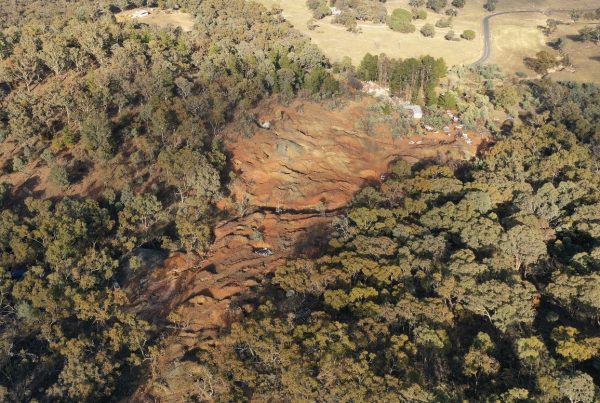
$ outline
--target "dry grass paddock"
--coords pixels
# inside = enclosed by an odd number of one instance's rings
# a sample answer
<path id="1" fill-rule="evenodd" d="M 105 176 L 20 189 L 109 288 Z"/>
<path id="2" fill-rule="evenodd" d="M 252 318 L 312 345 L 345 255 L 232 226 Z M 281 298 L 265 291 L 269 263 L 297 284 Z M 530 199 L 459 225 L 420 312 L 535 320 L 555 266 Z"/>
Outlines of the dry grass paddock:
<path id="1" fill-rule="evenodd" d="M 416 33 L 404 34 L 392 31 L 385 25 L 360 22 L 361 33 L 351 33 L 341 26 L 332 23 L 332 16 L 316 22 L 318 28 L 309 31 L 307 23 L 312 16 L 304 0 L 254 0 L 269 8 L 276 7 L 281 8 L 286 19 L 296 28 L 311 38 L 325 53 L 332 61 L 341 60 L 345 55 L 350 57 L 357 65 L 367 52 L 374 54 L 384 53 L 393 58 L 405 58 L 429 54 L 436 57 L 443 57 L 449 65 L 474 63 L 480 57 L 483 49 L 482 19 L 490 14 L 483 9 L 484 0 L 468 0 L 466 5 L 454 20 L 452 30 L 458 34 L 467 29 L 472 29 L 478 34 L 474 41 L 461 40 L 456 42 L 444 40 L 444 35 L 451 28 L 443 29 L 436 28 L 436 36 L 432 38 L 424 38 L 419 31 L 420 27 L 427 23 L 435 24 L 437 20 L 446 16 L 428 10 L 428 20 L 418 20 L 414 22 L 417 28 Z M 533 55 L 540 50 L 549 49 L 546 44 L 548 40 L 537 27 L 544 24 L 549 17 L 571 22 L 568 13 L 533 13 L 526 14 L 499 16 L 491 20 L 492 52 L 489 62 L 499 64 L 507 74 L 522 71 L 530 74 L 523 62 L 524 57 Z M 600 82 L 600 60 L 600 47 L 568 40 L 567 50 L 576 64 L 576 71 L 572 73 L 564 71 L 554 74 L 557 78 L 575 80 L 591 80 Z M 500 0 L 496 12 L 519 10 L 579 9 L 600 7 L 600 0 L 535 0 L 524 2 L 520 0 Z M 411 9 L 407 0 L 388 0 L 385 4 L 390 13 L 395 8 Z M 583 24 L 561 25 L 560 35 L 575 35 Z"/>
<path id="2" fill-rule="evenodd" d="M 184 13 L 177 10 L 166 10 L 155 8 L 137 8 L 135 9 L 127 10 L 117 14 L 116 15 L 117 20 L 121 22 L 131 20 L 134 14 L 144 10 L 148 11 L 149 15 L 143 17 L 133 18 L 136 20 L 151 25 L 155 25 L 162 28 L 171 27 L 180 27 L 183 31 L 188 32 L 192 30 L 195 22 L 194 17 L 190 14 Z"/>
<path id="3" fill-rule="evenodd" d="M 453 30 L 458 34 L 466 29 L 472 29 L 478 33 L 477 38 L 471 41 L 450 42 L 444 39 L 444 34 L 451 29 L 436 29 L 436 34 L 434 38 L 424 38 L 418 30 L 427 23 L 435 24 L 437 20 L 446 16 L 428 11 L 428 20 L 418 20 L 414 21 L 418 31 L 410 34 L 404 34 L 390 30 L 387 25 L 364 22 L 359 23 L 362 33 L 348 32 L 343 26 L 332 23 L 332 16 L 316 22 L 318 26 L 315 30 L 309 30 L 307 24 L 312 15 L 304 0 L 256 0 L 268 7 L 280 7 L 283 11 L 284 17 L 299 30 L 309 36 L 325 53 L 333 61 L 341 59 L 345 56 L 350 56 L 356 65 L 367 52 L 374 54 L 384 53 L 393 58 L 404 58 L 430 54 L 445 58 L 449 64 L 457 64 L 473 62 L 480 56 L 482 46 L 481 29 L 481 18 L 466 17 L 475 14 L 479 14 L 476 6 L 470 4 L 461 11 L 461 16 L 455 18 Z M 388 0 L 385 5 L 389 12 L 396 8 L 404 8 L 409 9 L 408 0 Z"/>

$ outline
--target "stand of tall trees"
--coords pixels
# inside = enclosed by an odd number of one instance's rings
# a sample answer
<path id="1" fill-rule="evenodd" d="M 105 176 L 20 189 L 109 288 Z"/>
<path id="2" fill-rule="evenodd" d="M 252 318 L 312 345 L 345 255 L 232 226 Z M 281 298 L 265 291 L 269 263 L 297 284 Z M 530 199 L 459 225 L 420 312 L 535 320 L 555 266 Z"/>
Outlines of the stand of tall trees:
<path id="1" fill-rule="evenodd" d="M 389 59 L 383 54 L 378 56 L 367 53 L 361 62 L 357 72 L 360 79 L 368 81 L 376 81 L 384 85 L 389 86 L 392 94 L 409 102 L 431 105 L 435 105 L 438 97 L 435 91 L 440 79 L 446 75 L 447 69 L 445 61 L 441 58 L 436 59 L 430 56 L 425 56 L 420 58 L 398 59 Z"/>

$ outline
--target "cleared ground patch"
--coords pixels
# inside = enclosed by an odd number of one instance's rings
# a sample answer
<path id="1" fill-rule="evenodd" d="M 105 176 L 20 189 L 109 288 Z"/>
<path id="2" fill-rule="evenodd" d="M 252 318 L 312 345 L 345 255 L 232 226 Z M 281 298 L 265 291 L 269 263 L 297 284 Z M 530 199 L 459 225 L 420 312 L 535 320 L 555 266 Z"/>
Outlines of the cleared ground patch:
<path id="1" fill-rule="evenodd" d="M 136 9 L 127 10 L 120 13 L 116 14 L 117 21 L 122 22 L 129 20 L 134 20 L 151 25 L 155 25 L 162 28 L 171 27 L 180 27 L 183 31 L 188 32 L 193 29 L 195 21 L 194 17 L 190 14 L 181 12 L 177 10 L 166 10 L 155 8 L 134 8 Z M 144 15 L 146 11 L 149 15 Z"/>

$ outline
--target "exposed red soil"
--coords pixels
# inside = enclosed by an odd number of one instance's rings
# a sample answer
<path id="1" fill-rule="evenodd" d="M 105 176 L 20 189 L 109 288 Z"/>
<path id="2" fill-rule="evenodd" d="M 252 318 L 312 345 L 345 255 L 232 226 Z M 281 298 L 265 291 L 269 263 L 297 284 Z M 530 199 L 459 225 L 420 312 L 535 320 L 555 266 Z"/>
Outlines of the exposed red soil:
<path id="1" fill-rule="evenodd" d="M 151 266 L 145 280 L 143 271 L 127 286 L 133 301 L 138 301 L 137 309 L 150 318 L 165 318 L 169 313 L 177 328 L 167 340 L 155 366 L 160 385 L 151 382 L 140 389 L 134 401 L 182 402 L 191 385 L 184 380 L 195 367 L 186 357 L 208 339 L 215 337 L 233 321 L 238 320 L 253 307 L 247 303 L 272 271 L 292 257 L 317 255 L 325 246 L 335 210 L 346 206 L 358 190 L 367 183 L 380 181 L 390 162 L 401 157 L 413 162 L 432 157 L 467 158 L 474 155 L 482 139 L 472 135 L 473 145 L 458 140 L 450 144 L 439 144 L 450 140 L 445 133 L 393 140 L 387 128 L 380 126 L 370 135 L 356 129 L 354 124 L 373 100 L 366 98 L 359 102 L 350 102 L 343 109 L 327 110 L 319 103 L 295 102 L 286 109 L 275 103 L 263 105 L 257 112 L 262 119 L 272 121 L 271 130 L 256 128 L 256 132 L 250 139 L 240 135 L 241 130 L 232 124 L 224 136 L 227 147 L 231 151 L 236 178 L 231 185 L 232 197 L 239 205 L 246 199 L 249 214 L 219 224 L 214 231 L 216 239 L 208 256 L 202 260 L 195 256 L 174 255 L 158 265 Z M 269 248 L 274 255 L 266 257 L 255 254 L 256 248 Z M 275 114 L 284 117 L 276 121 Z M 320 213 L 315 211 L 319 204 Z"/>
<path id="2" fill-rule="evenodd" d="M 274 104 L 262 109 L 262 120 L 271 121 L 271 129 L 258 129 L 251 139 L 241 137 L 233 130 L 228 133 L 228 147 L 233 155 L 233 167 L 238 176 L 231 186 L 235 198 L 239 201 L 247 198 L 252 205 L 291 209 L 314 209 L 317 205 L 328 210 L 344 207 L 353 195 L 367 183 L 378 182 L 387 169 L 390 162 L 401 157 L 413 162 L 426 158 L 443 157 L 463 158 L 473 156 L 482 140 L 481 136 L 470 134 L 473 141 L 471 145 L 442 133 L 438 133 L 394 139 L 386 125 L 379 125 L 369 134 L 356 128 L 356 122 L 366 114 L 365 107 L 374 101 L 368 97 L 362 100 L 350 102 L 342 109 L 328 110 L 320 103 L 296 102 L 286 109 Z M 282 118 L 275 121 L 276 110 Z M 452 144 L 439 144 L 445 141 Z"/>

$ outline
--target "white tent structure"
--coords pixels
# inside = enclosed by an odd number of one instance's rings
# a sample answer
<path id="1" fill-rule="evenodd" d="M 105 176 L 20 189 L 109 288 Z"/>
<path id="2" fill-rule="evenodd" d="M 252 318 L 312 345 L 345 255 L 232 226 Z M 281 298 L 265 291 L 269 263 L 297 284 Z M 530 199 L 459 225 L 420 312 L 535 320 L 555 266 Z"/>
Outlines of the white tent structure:
<path id="1" fill-rule="evenodd" d="M 412 104 L 406 104 L 405 106 L 404 104 L 404 109 L 409 110 L 413 113 L 413 118 L 418 119 L 422 119 L 423 117 L 423 112 L 421 106 Z"/>

